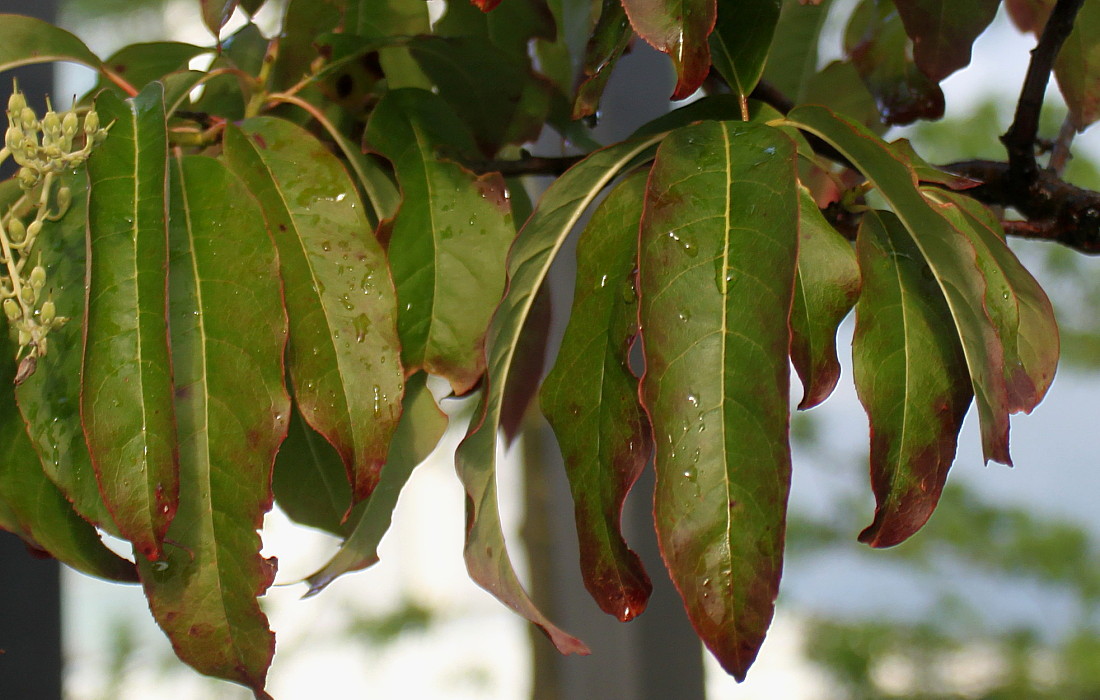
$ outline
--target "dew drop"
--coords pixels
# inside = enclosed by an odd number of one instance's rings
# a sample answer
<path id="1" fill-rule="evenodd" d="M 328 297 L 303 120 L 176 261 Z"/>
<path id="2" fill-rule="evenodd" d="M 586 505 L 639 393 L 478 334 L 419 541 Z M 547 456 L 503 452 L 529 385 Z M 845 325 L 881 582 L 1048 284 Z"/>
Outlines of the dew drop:
<path id="1" fill-rule="evenodd" d="M 699 404 L 699 400 L 696 394 L 690 391 L 687 395 L 687 400 L 691 406 L 698 408 Z"/>
<path id="2" fill-rule="evenodd" d="M 321 246 L 322 250 L 327 252 L 331 250 L 331 242 L 327 240 L 325 240 L 321 242 Z"/>

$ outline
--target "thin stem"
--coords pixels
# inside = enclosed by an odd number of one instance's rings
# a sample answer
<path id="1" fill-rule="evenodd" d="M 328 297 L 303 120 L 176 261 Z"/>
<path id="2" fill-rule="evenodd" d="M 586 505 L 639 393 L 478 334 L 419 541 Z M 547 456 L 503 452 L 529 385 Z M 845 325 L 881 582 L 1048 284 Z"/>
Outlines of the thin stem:
<path id="1" fill-rule="evenodd" d="M 1070 147 L 1077 132 L 1070 115 L 1067 115 L 1060 129 L 1059 134 L 1053 145 L 1048 166 L 1054 173 L 1060 177 L 1072 156 Z"/>
<path id="2" fill-rule="evenodd" d="M 101 66 L 100 71 L 106 78 L 119 87 L 131 97 L 136 96 L 139 91 L 131 84 L 114 71 L 105 66 Z"/>

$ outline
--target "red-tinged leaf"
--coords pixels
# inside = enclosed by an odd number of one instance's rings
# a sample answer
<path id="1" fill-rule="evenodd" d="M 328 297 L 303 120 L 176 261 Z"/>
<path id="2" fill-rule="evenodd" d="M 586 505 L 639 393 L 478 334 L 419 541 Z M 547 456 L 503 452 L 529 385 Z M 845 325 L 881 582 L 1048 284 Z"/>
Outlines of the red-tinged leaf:
<path id="1" fill-rule="evenodd" d="M 1008 405 L 1011 412 L 1030 412 L 1044 397 L 1053 380 L 1059 356 L 1059 333 L 1052 306 L 1044 291 L 1007 245 L 999 220 L 978 202 L 958 193 L 929 188 L 924 191 L 933 202 L 947 202 L 938 206 L 939 211 L 970 239 L 977 252 L 977 264 L 987 282 L 986 309 L 997 330 L 1005 351 L 1004 376 L 1008 394 Z"/>
<path id="2" fill-rule="evenodd" d="M 778 129 L 746 122 L 705 122 L 673 132 L 661 145 L 650 176 L 641 228 L 638 283 L 639 315 L 646 366 L 640 393 L 652 424 L 656 448 L 655 520 L 661 552 L 697 633 L 725 669 L 741 681 L 758 652 L 772 617 L 782 568 L 786 506 L 790 483 L 788 326 L 796 267 L 799 210 L 795 143 Z"/>
<path id="3" fill-rule="evenodd" d="M 764 70 L 764 78 L 797 104 L 806 101 L 806 88 L 817 71 L 819 37 L 827 19 L 831 0 L 807 5 L 799 0 L 784 0 L 774 36 L 769 58 Z"/>
<path id="4" fill-rule="evenodd" d="M 546 369 L 547 349 L 553 312 L 552 297 L 548 285 L 544 284 L 536 293 L 516 346 L 512 363 L 512 370 L 505 388 L 500 413 L 500 430 L 505 446 L 510 447 L 522 429 L 526 417 L 538 393 L 540 383 Z"/>
<path id="5" fill-rule="evenodd" d="M 1009 400 L 1004 378 L 1004 347 L 985 308 L 986 282 L 977 265 L 977 255 L 973 243 L 926 201 L 918 188 L 916 175 L 903 154 L 899 154 L 863 127 L 820 106 L 803 106 L 789 112 L 788 123 L 818 135 L 838 149 L 872 182 L 897 215 L 914 240 L 944 293 L 956 328 L 961 338 L 979 413 L 984 459 L 1011 464 L 1008 441 L 1009 425 Z"/>
<path id="6" fill-rule="evenodd" d="M 286 434 L 290 404 L 283 382 L 283 355 L 287 337 L 287 323 L 279 284 L 277 255 L 258 206 L 245 187 L 221 162 L 197 155 L 172 161 L 170 246 L 171 338 L 176 376 L 176 403 L 179 420 L 181 480 L 180 507 L 169 531 L 165 560 L 139 563 L 139 571 L 154 617 L 169 637 L 178 656 L 202 673 L 242 683 L 262 699 L 266 673 L 274 651 L 274 638 L 256 598 L 264 593 L 274 577 L 275 562 L 261 557 L 258 531 L 271 504 L 271 470 L 276 451 Z"/>
<path id="7" fill-rule="evenodd" d="M 1000 4 L 1000 0 L 977 0 L 969 2 L 953 2 L 949 0 L 893 0 L 908 35 L 912 39 L 914 60 L 918 68 L 933 81 L 938 82 L 970 63 L 972 43 L 992 21 Z"/>
<path id="8" fill-rule="evenodd" d="M 543 195 L 539 205 L 522 230 L 509 255 L 509 284 L 504 298 L 494 316 L 487 337 L 487 370 L 480 408 L 467 435 L 456 452 L 456 466 L 467 493 L 467 516 L 464 558 L 472 579 L 522 616 L 539 626 L 562 653 L 589 653 L 586 646 L 551 623 L 530 599 L 518 580 L 505 546 L 497 501 L 496 482 L 496 460 L 504 390 L 515 370 L 516 350 L 524 323 L 528 319 L 538 289 L 546 279 L 552 260 L 588 206 L 619 172 L 649 155 L 660 135 L 627 141 L 596 152 L 558 178 Z"/>
<path id="9" fill-rule="evenodd" d="M 943 116 L 945 106 L 943 93 L 937 83 L 930 79 L 913 63 L 908 47 L 909 41 L 897 12 L 890 3 L 879 3 L 874 0 L 865 0 L 853 14 L 845 35 L 845 49 L 862 80 L 875 99 L 883 122 L 892 125 L 905 125 L 920 119 L 937 119 Z"/>
<path id="10" fill-rule="evenodd" d="M 45 62 L 64 61 L 79 63 L 98 70 L 102 61 L 78 38 L 69 32 L 36 18 L 12 14 L 0 14 L 0 73 L 18 66 Z"/>
<path id="11" fill-rule="evenodd" d="M 873 547 L 888 547 L 902 542 L 924 525 L 936 507 L 956 452 L 958 432 L 973 395 L 969 386 L 966 361 L 946 299 L 900 220 L 888 212 L 870 212 L 864 215 L 856 245 L 863 278 L 863 292 L 856 307 L 856 328 L 853 343 L 853 368 L 857 392 L 869 416 L 871 432 L 870 465 L 872 487 L 877 503 L 874 520 L 858 538 Z"/>
<path id="12" fill-rule="evenodd" d="M 250 15 L 254 15 L 264 4 L 266 0 L 240 0 L 239 5 L 244 11 Z"/>
<path id="13" fill-rule="evenodd" d="M 736 94 L 746 99 L 759 82 L 768 58 L 773 36 L 780 14 L 781 0 L 742 0 L 736 3 L 725 2 L 718 4 L 717 20 L 709 41 L 715 67 Z"/>
<path id="14" fill-rule="evenodd" d="M 500 4 L 501 0 L 471 0 L 471 2 L 483 12 L 488 12 L 494 9 Z"/>
<path id="15" fill-rule="evenodd" d="M 110 91 L 99 94 L 95 106 L 103 124 L 113 124 L 108 137 L 89 158 L 88 246 L 89 254 L 80 407 L 85 436 L 103 498 L 120 532 L 144 558 L 155 561 L 163 556 L 162 539 L 177 509 L 179 482 L 176 429 L 173 405 L 172 363 L 168 343 L 166 277 L 168 257 L 167 232 L 167 141 L 162 85 L 153 82 L 136 97 L 124 101 Z"/>
<path id="16" fill-rule="evenodd" d="M 204 24 L 215 37 L 219 36 L 220 32 L 232 15 L 238 4 L 239 0 L 200 0 Z"/>
<path id="17" fill-rule="evenodd" d="M 626 622 L 643 612 L 653 588 L 638 556 L 626 545 L 620 526 L 623 504 L 649 457 L 653 446 L 647 418 L 638 401 L 638 381 L 629 368 L 629 351 L 637 332 L 637 307 L 634 284 L 639 219 L 644 198 L 646 174 L 641 171 L 619 185 L 598 208 L 578 242 L 576 286 L 570 318 L 555 365 L 541 387 L 540 401 L 544 413 L 557 435 L 571 489 L 580 548 L 580 565 L 586 588 L 603 611 Z"/>
<path id="18" fill-rule="evenodd" d="M 369 229 L 355 186 L 338 160 L 307 131 L 280 119 L 261 116 L 227 128 L 224 144 L 226 161 L 259 200 L 278 249 L 290 326 L 289 372 L 303 417 L 341 453 L 356 502 L 367 497 L 376 485 L 392 433 L 400 416 L 403 378 L 396 327 L 396 297 L 383 251 Z"/>
<path id="19" fill-rule="evenodd" d="M 709 72 L 711 60 L 708 38 L 715 26 L 717 15 L 717 0 L 622 0 L 623 6 L 636 33 L 652 46 L 660 51 L 669 55 L 673 62 L 678 79 L 672 99 L 686 99 L 699 88 Z"/>
<path id="20" fill-rule="evenodd" d="M 378 561 L 378 545 L 391 524 L 392 514 L 400 493 L 415 467 L 422 463 L 433 451 L 446 430 L 448 419 L 439 409 L 425 384 L 426 374 L 418 373 L 409 379 L 406 390 L 403 415 L 393 438 L 379 484 L 370 499 L 356 507 L 349 518 L 346 527 L 349 535 L 334 556 L 319 570 L 307 579 L 310 586 L 307 596 L 315 595 L 342 574 L 367 568 Z"/>
<path id="21" fill-rule="evenodd" d="M 821 403 L 833 392 L 840 375 L 840 367 L 836 351 L 836 329 L 853 306 L 860 293 L 860 274 L 851 245 L 824 219 L 809 190 L 800 188 L 800 222 L 798 262 L 791 318 L 791 360 L 803 384 L 803 397 L 798 409 L 809 409 Z"/>
<path id="22" fill-rule="evenodd" d="M 66 324 L 51 331 L 48 337 L 49 351 L 38 359 L 38 370 L 16 387 L 15 396 L 32 442 L 41 460 L 41 468 L 72 504 L 73 509 L 91 523 L 118 535 L 117 530 L 103 501 L 85 439 L 80 417 L 80 394 L 83 328 L 80 322 L 84 315 L 85 296 L 84 277 L 86 267 L 87 177 L 81 174 L 63 176 L 61 185 L 70 187 L 73 197 L 68 213 L 58 221 L 44 220 L 35 248 L 36 261 L 49 271 L 47 290 L 59 316 L 71 319 Z M 5 210 L 16 203 L 22 193 L 16 181 L 10 180 L 0 185 L 0 201 Z M 27 203 L 25 196 L 15 210 L 21 216 Z"/>
<path id="23" fill-rule="evenodd" d="M 583 79 L 577 89 L 572 111 L 572 120 L 596 114 L 601 97 L 615 65 L 629 45 L 634 35 L 624 9 L 620 0 L 603 0 L 603 6 L 598 20 L 587 43 L 582 71 Z"/>
<path id="24" fill-rule="evenodd" d="M 103 545 L 95 529 L 78 515 L 55 485 L 47 478 L 15 404 L 14 385 L 15 365 L 11 360 L 16 351 L 5 337 L 0 344 L 0 427 L 0 526 L 18 535 L 31 547 L 45 552 L 73 568 L 90 575 L 112 580 L 131 582 L 138 580 L 132 563 L 117 556 Z M 51 341 L 55 341 L 56 328 L 50 335 Z M 45 371 L 42 366 L 31 378 Z M 39 245 L 43 245 L 47 239 L 40 239 Z"/>
<path id="25" fill-rule="evenodd" d="M 1004 3 L 1010 17 L 1019 29 L 1024 32 L 1031 32 L 1038 34 L 1045 25 L 1050 12 L 1057 0 L 1005 0 Z"/>
<path id="26" fill-rule="evenodd" d="M 421 369 L 449 380 L 456 395 L 464 394 L 476 384 L 484 370 L 484 338 L 488 323 L 504 291 L 506 254 L 515 234 L 506 188 L 500 174 L 475 175 L 457 163 L 440 159 L 435 153 L 445 145 L 466 153 L 477 151 L 472 138 L 443 99 L 425 90 L 407 89 L 388 92 L 371 113 L 365 137 L 367 146 L 392 161 L 404 199 L 389 226 L 388 252 L 398 300 L 398 326 L 402 347 L 402 361 L 408 373 Z"/>

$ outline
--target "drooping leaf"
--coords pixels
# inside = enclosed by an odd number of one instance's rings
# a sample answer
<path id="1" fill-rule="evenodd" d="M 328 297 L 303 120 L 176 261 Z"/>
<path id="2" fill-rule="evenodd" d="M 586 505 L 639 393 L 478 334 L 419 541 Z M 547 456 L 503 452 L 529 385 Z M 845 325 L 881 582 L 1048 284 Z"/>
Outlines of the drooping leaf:
<path id="1" fill-rule="evenodd" d="M 44 551 L 71 567 L 84 573 L 106 579 L 129 582 L 137 580 L 133 564 L 117 556 L 103 545 L 95 529 L 78 515 L 55 485 L 47 478 L 15 403 L 14 388 L 15 365 L 12 361 L 16 351 L 5 335 L 0 345 L 0 470 L 0 526 L 18 535 L 31 547 Z M 32 378 L 43 373 L 44 368 L 40 366 Z M 58 331 L 51 332 L 51 341 Z"/>
<path id="2" fill-rule="evenodd" d="M 977 256 L 973 243 L 925 200 L 918 188 L 916 175 L 903 155 L 898 154 L 863 127 L 820 106 L 802 106 L 788 114 L 787 121 L 824 139 L 846 156 L 875 186 L 897 215 L 914 240 L 943 291 L 962 342 L 978 408 L 985 459 L 1011 464 L 1008 442 L 1009 424 L 1009 400 L 1004 378 L 1004 347 L 985 309 L 986 282 L 977 265 Z"/>
<path id="3" fill-rule="evenodd" d="M 634 285 L 639 220 L 645 191 L 646 172 L 637 173 L 619 185 L 597 209 L 577 245 L 577 275 L 572 312 L 555 365 L 541 387 L 540 400 L 544 414 L 557 435 L 571 489 L 580 548 L 580 563 L 585 585 L 601 609 L 625 622 L 644 612 L 652 586 L 639 558 L 626 544 L 620 526 L 623 503 L 653 450 L 647 417 L 638 401 L 638 381 L 629 368 L 629 351 L 637 332 L 637 307 Z"/>
<path id="4" fill-rule="evenodd" d="M 833 392 L 840 375 L 840 367 L 836 351 L 836 332 L 839 324 L 851 309 L 860 293 L 860 274 L 852 247 L 824 218 L 809 191 L 802 187 L 800 191 L 800 223 L 798 260 L 791 320 L 791 360 L 803 384 L 803 397 L 798 409 L 809 409 L 821 403 Z"/>
<path id="5" fill-rule="evenodd" d="M 346 536 L 348 531 L 345 519 L 352 507 L 352 494 L 343 461 L 339 453 L 325 438 L 310 427 L 295 406 L 291 413 L 287 437 L 280 447 L 275 461 L 273 479 L 273 491 L 279 507 L 295 522 L 324 530 L 338 536 Z"/>
<path id="6" fill-rule="evenodd" d="M 487 338 L 487 371 L 479 413 L 456 453 L 456 467 L 467 492 L 467 521 L 464 557 L 472 579 L 518 613 L 540 627 L 562 653 L 588 653 L 584 644 L 553 625 L 533 603 L 519 582 L 506 550 L 497 502 L 496 479 L 496 454 L 504 390 L 514 369 L 515 351 L 524 322 L 528 318 L 536 294 L 545 279 L 554 256 L 589 204 L 618 173 L 649 153 L 660 136 L 651 137 L 628 141 L 594 153 L 556 180 L 543 196 L 538 207 L 519 235 L 509 256 L 509 284 L 505 296 L 492 321 Z"/>
<path id="7" fill-rule="evenodd" d="M 955 456 L 958 432 L 973 395 L 968 379 L 965 356 L 944 295 L 902 223 L 889 212 L 868 212 L 863 218 L 856 245 L 864 288 L 856 308 L 856 328 L 853 343 L 853 369 L 857 393 L 869 416 L 871 431 L 870 464 L 872 486 L 877 502 L 874 521 L 858 538 L 873 547 L 888 547 L 902 542 L 923 526 L 936 506 Z"/>
<path id="8" fill-rule="evenodd" d="M 661 145 L 650 176 L 641 227 L 638 282 L 640 323 L 646 364 L 640 395 L 651 420 L 656 447 L 654 516 L 662 555 L 698 635 L 726 670 L 741 681 L 753 661 L 772 618 L 782 568 L 786 504 L 790 485 L 788 319 L 792 303 L 798 243 L 798 194 L 795 144 L 778 129 L 746 122 L 705 122 L 673 132 Z"/>
<path id="9" fill-rule="evenodd" d="M 504 389 L 500 412 L 500 431 L 506 447 L 510 447 L 523 427 L 525 419 L 538 393 L 539 386 L 546 367 L 546 357 L 553 311 L 551 294 L 547 284 L 543 284 L 535 294 L 514 349 L 510 375 Z"/>
<path id="10" fill-rule="evenodd" d="M 808 5 L 800 0 L 784 0 L 774 34 L 770 57 L 764 69 L 764 78 L 797 104 L 806 101 L 806 86 L 817 71 L 819 37 L 827 19 L 831 0 Z"/>
<path id="11" fill-rule="evenodd" d="M 845 34 L 845 49 L 864 83 L 875 99 L 883 122 L 892 125 L 905 125 L 920 119 L 937 119 L 943 116 L 945 103 L 943 93 L 938 84 L 921 72 L 913 62 L 908 49 L 909 40 L 897 12 L 891 3 L 880 3 L 875 0 L 864 0 L 853 13 Z"/>
<path id="12" fill-rule="evenodd" d="M 193 155 L 171 163 L 170 298 L 171 337 L 176 383 L 176 412 L 179 419 L 181 480 L 179 509 L 169 531 L 164 561 L 139 563 L 139 571 L 152 612 L 179 657 L 203 673 L 242 683 L 262 699 L 266 673 L 274 651 L 274 637 L 256 599 L 273 581 L 275 562 L 261 557 L 258 531 L 271 504 L 271 470 L 276 451 L 286 434 L 291 404 L 283 384 L 283 355 L 287 334 L 275 248 L 267 232 L 261 211 L 242 183 L 218 160 Z"/>
<path id="13" fill-rule="evenodd" d="M 737 3 L 719 3 L 716 24 L 709 40 L 714 66 L 730 86 L 734 93 L 746 98 L 752 92 L 762 75 L 780 13 L 781 0 L 745 0 Z"/>
<path id="14" fill-rule="evenodd" d="M 515 234 L 504 180 L 498 173 L 478 176 L 459 165 L 436 156 L 442 146 L 469 153 L 476 150 L 473 140 L 443 99 L 427 91 L 406 89 L 388 92 L 371 113 L 365 137 L 367 146 L 392 161 L 404 199 L 389 226 L 389 259 L 398 296 L 398 328 L 402 345 L 402 361 L 408 373 L 420 369 L 448 379 L 457 395 L 467 393 L 484 371 L 484 335 L 490 319 L 504 290 L 506 253 Z"/>
<path id="15" fill-rule="evenodd" d="M 135 97 L 124 101 L 109 90 L 98 95 L 95 105 L 103 124 L 113 124 L 108 137 L 89 157 L 88 247 L 89 253 L 80 406 L 84 432 L 103 498 L 119 530 L 143 557 L 153 561 L 163 557 L 162 540 L 177 507 L 179 483 L 176 428 L 173 404 L 172 363 L 168 345 L 166 275 L 168 257 L 167 234 L 167 140 L 162 86 L 154 81 Z"/>
<path id="16" fill-rule="evenodd" d="M 894 4 L 908 35 L 912 39 L 914 60 L 918 68 L 933 81 L 937 83 L 970 63 L 971 47 L 974 41 L 992 21 L 1000 4 L 1000 0 L 979 0 L 961 3 L 947 0 L 894 0 Z"/>
<path id="17" fill-rule="evenodd" d="M 711 58 L 708 38 L 715 26 L 717 15 L 717 0 L 622 0 L 624 8 L 636 33 L 657 50 L 669 55 L 673 62 L 678 79 L 672 99 L 685 99 L 698 89 L 706 77 L 711 65 Z"/>
<path id="18" fill-rule="evenodd" d="M 1053 380 L 1059 356 L 1059 334 L 1052 306 L 1044 291 L 1007 245 L 998 219 L 976 201 L 958 193 L 928 188 L 924 193 L 934 202 L 946 202 L 936 208 L 970 239 L 977 253 L 977 264 L 987 282 L 986 309 L 997 330 L 1005 350 L 1004 375 L 1010 412 L 1029 412 L 1041 401 Z"/>
<path id="19" fill-rule="evenodd" d="M 584 61 L 582 68 L 584 79 L 577 89 L 571 116 L 575 119 L 595 114 L 605 87 L 618 60 L 624 53 L 634 35 L 624 9 L 620 0 L 604 0 L 599 18 L 586 46 Z"/>
<path id="20" fill-rule="evenodd" d="M 237 6 L 239 0 L 200 0 L 204 24 L 215 37 L 219 36 L 221 30 L 229 20 Z"/>
<path id="21" fill-rule="evenodd" d="M 284 120 L 261 116 L 227 128 L 224 144 L 226 161 L 260 201 L 277 246 L 290 324 L 289 372 L 302 416 L 341 453 L 356 502 L 367 497 L 377 482 L 389 440 L 400 416 L 403 379 L 396 328 L 396 299 L 384 253 L 369 229 L 355 186 L 338 160 L 308 132 Z"/>
<path id="22" fill-rule="evenodd" d="M 100 67 L 101 61 L 79 38 L 67 31 L 36 18 L 12 14 L 0 14 L 0 71 L 6 71 L 18 66 L 45 62 L 66 61 L 83 64 L 95 69 Z"/>
<path id="23" fill-rule="evenodd" d="M 401 491 L 414 469 L 432 453 L 447 427 L 447 417 L 440 411 L 425 384 L 426 374 L 418 373 L 410 378 L 407 385 L 403 415 L 392 441 L 380 482 L 370 499 L 356 507 L 347 522 L 348 536 L 338 551 L 322 568 L 307 579 L 310 585 L 308 595 L 315 595 L 342 574 L 367 568 L 378 561 L 377 546 L 390 525 L 393 511 Z"/>

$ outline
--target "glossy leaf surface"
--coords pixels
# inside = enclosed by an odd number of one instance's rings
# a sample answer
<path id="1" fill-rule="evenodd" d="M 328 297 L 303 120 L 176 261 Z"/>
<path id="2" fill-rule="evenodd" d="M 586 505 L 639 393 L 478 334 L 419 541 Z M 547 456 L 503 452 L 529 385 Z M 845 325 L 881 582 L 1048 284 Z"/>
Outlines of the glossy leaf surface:
<path id="1" fill-rule="evenodd" d="M 730 86 L 734 93 L 747 98 L 761 78 L 768 56 L 773 34 L 778 21 L 782 2 L 778 0 L 745 0 L 735 3 L 719 3 L 716 24 L 709 40 L 714 66 Z"/>
<path id="2" fill-rule="evenodd" d="M 582 573 L 586 587 L 603 611 L 625 622 L 644 612 L 652 586 L 638 556 L 626 545 L 620 525 L 624 500 L 642 471 L 653 448 L 647 417 L 638 401 L 638 381 L 629 368 L 629 352 L 637 332 L 637 306 L 634 285 L 639 219 L 645 191 L 646 173 L 640 171 L 618 186 L 597 209 L 578 242 L 576 283 L 571 315 L 554 368 L 544 381 L 540 395 L 543 412 L 553 428 L 561 448 L 573 498 Z"/>
<path id="3" fill-rule="evenodd" d="M 175 42 L 151 42 L 126 46 L 113 54 L 103 63 L 134 87 L 141 89 L 149 82 L 160 79 L 174 72 L 187 69 L 190 59 L 207 52 L 211 49 L 190 44 Z M 120 90 L 114 83 L 105 78 L 101 78 L 93 93 L 104 88 Z M 170 101 L 166 95 L 166 104 Z"/>
<path id="4" fill-rule="evenodd" d="M 388 92 L 372 112 L 365 138 L 367 146 L 392 161 L 403 194 L 402 205 L 389 223 L 389 258 L 398 298 L 398 328 L 402 345 L 402 361 L 408 373 L 420 369 L 448 379 L 456 394 L 464 394 L 478 381 L 484 369 L 484 334 L 505 287 L 505 257 L 515 233 L 505 183 L 499 174 L 476 175 L 456 163 L 442 159 L 435 154 L 444 146 L 473 153 L 474 141 L 443 99 L 427 91 L 408 89 Z"/>
<path id="5" fill-rule="evenodd" d="M 10 14 L 0 14 L 0 71 L 5 71 L 20 65 L 57 61 L 68 61 L 83 64 L 93 68 L 100 67 L 100 59 L 78 38 L 69 32 L 36 18 Z"/>
<path id="6" fill-rule="evenodd" d="M 399 417 L 403 380 L 395 322 L 396 298 L 382 249 L 370 231 L 356 189 L 343 167 L 320 142 L 300 128 L 280 119 L 259 117 L 227 129 L 224 152 L 228 163 L 259 200 L 278 249 L 290 328 L 289 372 L 303 417 L 341 453 L 356 501 L 366 498 L 376 485 L 389 441 Z"/>
<path id="7" fill-rule="evenodd" d="M 707 75 L 711 62 L 708 38 L 715 26 L 717 15 L 717 0 L 622 0 L 624 8 L 636 33 L 652 46 L 660 51 L 669 55 L 673 62 L 678 79 L 673 95 L 673 99 L 685 99 L 698 89 Z"/>
<path id="8" fill-rule="evenodd" d="M 540 627 L 562 653 L 588 653 L 588 647 L 552 624 L 533 603 L 519 582 L 506 549 L 497 501 L 496 458 L 504 391 L 514 369 L 515 351 L 524 323 L 529 316 L 537 291 L 546 278 L 552 259 L 587 207 L 616 175 L 652 149 L 659 136 L 625 142 L 594 153 L 559 178 L 544 194 L 537 209 L 522 230 L 509 256 L 509 287 L 491 323 L 487 339 L 487 370 L 483 400 L 468 434 L 456 452 L 456 467 L 467 492 L 467 527 L 464 557 L 472 579 L 518 613 Z"/>
<path id="9" fill-rule="evenodd" d="M 1009 400 L 1004 378 L 1004 347 L 985 308 L 987 283 L 977 265 L 977 256 L 973 243 L 928 203 L 917 187 L 917 178 L 906 159 L 864 128 L 819 106 L 798 107 L 788 115 L 788 121 L 827 140 L 863 172 L 893 209 L 916 243 L 943 291 L 962 342 L 980 418 L 984 459 L 1011 464 L 1008 442 L 1009 422 Z"/>
<path id="10" fill-rule="evenodd" d="M 138 564 L 152 613 L 171 640 L 178 656 L 201 672 L 245 684 L 262 697 L 265 675 L 274 651 L 274 638 L 256 599 L 272 583 L 275 562 L 261 558 L 258 530 L 271 503 L 271 466 L 286 432 L 290 405 L 283 383 L 283 353 L 287 335 L 275 249 L 265 229 L 262 214 L 242 183 L 219 161 L 198 156 L 172 160 L 170 285 L 171 338 L 176 376 L 176 410 L 179 421 L 181 479 L 180 506 L 168 535 L 172 543 L 163 561 Z"/>
<path id="11" fill-rule="evenodd" d="M 89 186 L 88 221 L 90 259 L 88 266 L 82 384 L 80 402 L 83 427 L 102 495 L 121 534 L 147 559 L 156 560 L 162 557 L 162 539 L 176 510 L 179 482 L 175 418 L 173 406 L 172 364 L 168 344 L 166 272 L 168 257 L 167 234 L 167 143 L 162 85 L 153 82 L 135 98 L 124 101 L 111 92 L 102 92 L 95 102 L 102 124 L 113 124 L 110 134 L 88 161 Z"/>
<path id="12" fill-rule="evenodd" d="M 799 252 L 791 320 L 791 360 L 803 384 L 803 396 L 799 409 L 809 409 L 821 403 L 831 394 L 839 379 L 840 367 L 836 350 L 836 328 L 851 309 L 860 293 L 860 274 L 852 247 L 825 219 L 817 207 L 809 191 L 802 187 L 799 198 L 800 214 Z"/>
<path id="13" fill-rule="evenodd" d="M 807 85 L 817 70 L 819 37 L 828 15 L 831 0 L 808 5 L 798 0 L 784 0 L 775 30 L 769 59 L 764 69 L 764 78 L 797 103 L 803 102 Z"/>
<path id="14" fill-rule="evenodd" d="M 860 540 L 874 547 L 890 547 L 905 540 L 927 522 L 938 501 L 956 452 L 957 436 L 972 397 L 965 358 L 946 299 L 900 220 L 888 212 L 865 213 L 856 244 L 864 288 L 856 308 L 856 328 L 853 343 L 853 370 L 858 395 L 867 412 L 871 429 L 870 465 L 871 481 L 877 504 L 873 523 L 860 534 Z"/>
<path id="15" fill-rule="evenodd" d="M 582 67 L 584 78 L 577 89 L 571 117 L 576 119 L 596 113 L 605 87 L 618 60 L 624 53 L 633 37 L 633 32 L 620 0 L 603 0 L 602 10 L 586 47 L 584 62 Z"/>
<path id="16" fill-rule="evenodd" d="M 402 419 L 394 435 L 378 487 L 367 501 L 359 505 L 349 518 L 347 527 L 349 534 L 335 555 L 318 571 L 308 578 L 310 589 L 307 595 L 315 595 L 342 574 L 367 568 L 378 561 L 378 545 L 389 527 L 399 494 L 416 466 L 422 463 L 433 451 L 446 430 L 448 419 L 438 408 L 432 395 L 425 385 L 426 374 L 418 373 L 408 380 Z"/>
<path id="17" fill-rule="evenodd" d="M 933 81 L 938 82 L 970 63 L 972 43 L 992 21 L 1000 4 L 1000 0 L 977 0 L 961 3 L 948 0 L 893 0 L 908 35 L 913 41 L 914 60 L 918 68 Z"/>
<path id="18" fill-rule="evenodd" d="M 656 449 L 655 521 L 662 554 L 698 635 L 727 671 L 742 680 L 757 652 L 772 618 L 782 567 L 786 504 L 790 484 L 788 318 L 792 304 L 798 242 L 798 191 L 794 142 L 776 128 L 743 122 L 705 122 L 673 132 L 661 145 L 649 180 L 639 256 L 639 314 L 646 365 L 641 395 L 652 424 Z"/>

